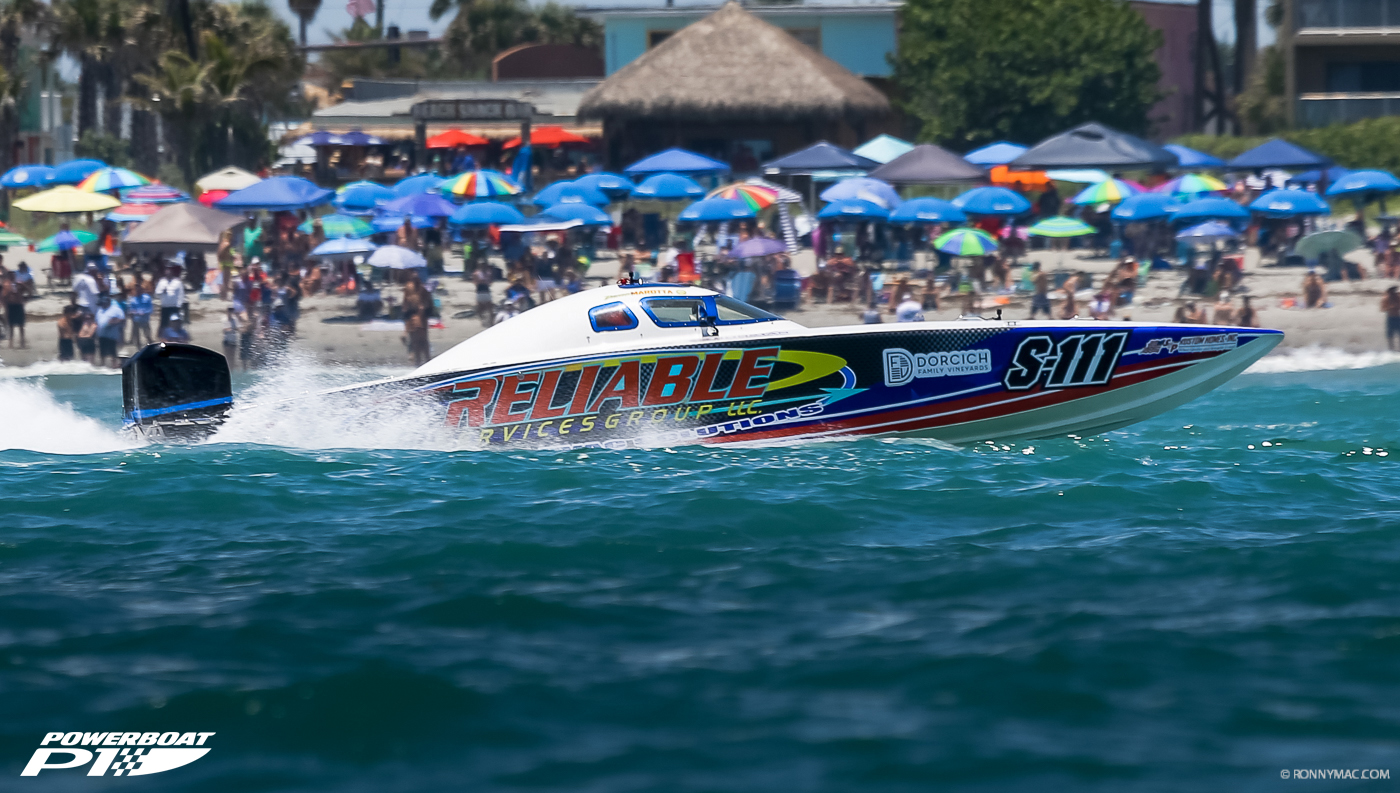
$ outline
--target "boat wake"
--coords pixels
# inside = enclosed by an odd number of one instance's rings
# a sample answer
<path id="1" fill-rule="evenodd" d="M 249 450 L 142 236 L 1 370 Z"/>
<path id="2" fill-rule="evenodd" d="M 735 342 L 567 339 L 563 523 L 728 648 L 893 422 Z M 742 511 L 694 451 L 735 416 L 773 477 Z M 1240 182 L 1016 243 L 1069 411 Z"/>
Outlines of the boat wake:
<path id="1" fill-rule="evenodd" d="M 1400 353 L 1383 351 L 1353 353 L 1331 348 L 1311 346 L 1302 348 L 1292 348 L 1275 352 L 1257 361 L 1246 370 L 1245 374 L 1266 374 L 1363 369 L 1400 363 Z"/>
<path id="2" fill-rule="evenodd" d="M 69 404 L 60 402 L 41 383 L 16 380 L 0 380 L 0 404 L 5 406 L 8 419 L 5 431 L 0 434 L 0 451 L 22 450 L 47 454 L 74 455 L 98 454 L 137 448 L 140 443 L 90 417 L 80 414 Z"/>

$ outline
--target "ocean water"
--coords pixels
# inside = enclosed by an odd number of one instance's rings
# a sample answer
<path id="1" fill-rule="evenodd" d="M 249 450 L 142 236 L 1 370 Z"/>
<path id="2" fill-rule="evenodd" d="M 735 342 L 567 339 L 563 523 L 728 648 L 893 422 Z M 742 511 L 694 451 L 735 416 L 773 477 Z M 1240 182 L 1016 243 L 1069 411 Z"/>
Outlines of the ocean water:
<path id="1" fill-rule="evenodd" d="M 305 409 L 277 422 L 236 422 L 213 442 L 189 448 L 134 445 L 115 431 L 120 378 L 70 366 L 0 371 L 0 791 L 290 791 L 1110 791 L 1390 789 L 1396 782 L 1281 781 L 1281 769 L 1400 767 L 1400 358 L 1311 351 L 1270 358 L 1226 387 L 1155 420 L 1102 436 L 956 448 L 927 442 L 867 440 L 766 448 L 520 453 L 440 450 L 411 426 L 361 426 Z M 206 758 L 142 780 L 85 777 L 81 769 L 17 776 L 47 731 L 214 731 Z M 239 379 L 243 396 L 266 400 L 381 372 L 317 370 Z"/>

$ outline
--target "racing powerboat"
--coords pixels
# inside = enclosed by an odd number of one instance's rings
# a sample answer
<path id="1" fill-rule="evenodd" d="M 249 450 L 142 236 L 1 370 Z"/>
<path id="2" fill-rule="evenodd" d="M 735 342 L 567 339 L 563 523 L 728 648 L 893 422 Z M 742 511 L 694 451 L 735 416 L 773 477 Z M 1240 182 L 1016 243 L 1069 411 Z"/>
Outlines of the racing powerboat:
<path id="1" fill-rule="evenodd" d="M 408 375 L 327 392 L 323 397 L 355 396 L 394 410 L 416 404 L 465 446 L 613 447 L 784 441 L 851 436 L 906 436 L 962 443 L 1101 433 L 1152 417 L 1214 389 L 1272 350 L 1283 339 L 1280 330 L 1104 321 L 1035 321 L 965 317 L 958 320 L 810 328 L 708 289 L 674 284 L 622 282 L 554 300 L 493 326 L 439 355 Z M 233 402 L 227 364 L 217 352 L 189 345 L 157 343 L 132 356 L 123 367 L 126 426 L 157 438 L 190 439 L 210 434 L 228 416 Z"/>

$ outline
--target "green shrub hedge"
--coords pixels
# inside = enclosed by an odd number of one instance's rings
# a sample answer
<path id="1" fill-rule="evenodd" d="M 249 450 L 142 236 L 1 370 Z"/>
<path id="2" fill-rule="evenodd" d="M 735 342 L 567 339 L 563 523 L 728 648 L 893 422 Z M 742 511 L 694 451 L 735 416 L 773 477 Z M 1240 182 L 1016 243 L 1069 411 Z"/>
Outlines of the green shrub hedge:
<path id="1" fill-rule="evenodd" d="M 1359 121 L 1355 123 L 1318 128 L 1286 131 L 1278 136 L 1310 150 L 1329 157 L 1342 167 L 1379 169 L 1400 173 L 1400 116 L 1388 116 Z M 1227 160 L 1268 140 L 1268 137 L 1237 137 L 1197 134 L 1179 137 L 1172 142 L 1205 152 Z"/>

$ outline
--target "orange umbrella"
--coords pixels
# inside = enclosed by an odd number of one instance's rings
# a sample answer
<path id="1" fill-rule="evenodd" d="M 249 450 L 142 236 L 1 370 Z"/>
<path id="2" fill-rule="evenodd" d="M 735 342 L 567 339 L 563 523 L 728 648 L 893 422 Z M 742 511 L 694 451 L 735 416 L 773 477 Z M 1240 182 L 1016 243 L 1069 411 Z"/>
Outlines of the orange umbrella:
<path id="1" fill-rule="evenodd" d="M 544 125 L 532 128 L 530 141 L 532 146 L 547 147 L 556 147 L 563 144 L 591 143 L 589 139 L 566 130 L 562 126 L 554 125 Z M 503 148 L 514 148 L 519 146 L 522 139 L 518 136 L 504 143 Z"/>
<path id="2" fill-rule="evenodd" d="M 464 132 L 458 129 L 450 129 L 450 130 L 428 138 L 425 146 L 430 149 L 443 148 L 455 148 L 461 146 L 481 146 L 488 145 L 489 141 L 484 138 Z"/>
<path id="3" fill-rule="evenodd" d="M 1018 184 L 1028 188 L 1042 188 L 1048 186 L 1051 181 L 1044 171 L 1011 171 L 1005 164 L 991 168 L 991 180 L 993 185 L 1002 186 L 1010 186 Z"/>

